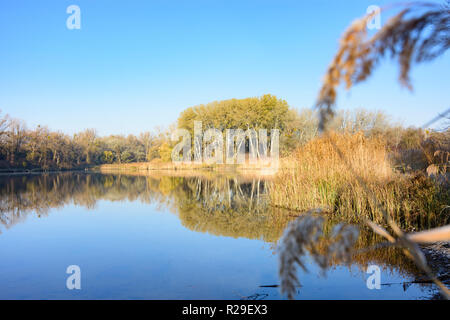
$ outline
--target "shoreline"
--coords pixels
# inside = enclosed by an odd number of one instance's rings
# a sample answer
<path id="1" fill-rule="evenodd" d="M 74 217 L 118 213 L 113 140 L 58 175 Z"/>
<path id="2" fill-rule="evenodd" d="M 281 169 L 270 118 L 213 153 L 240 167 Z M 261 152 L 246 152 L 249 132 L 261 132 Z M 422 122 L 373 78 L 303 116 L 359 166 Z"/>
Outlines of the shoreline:
<path id="1" fill-rule="evenodd" d="M 0 171 L 0 176 L 25 175 L 32 175 L 47 174 L 52 173 L 52 174 L 56 173 L 75 172 L 90 172 L 86 168 L 84 169 L 74 169 L 54 170 L 45 170 L 41 169 L 25 170 L 8 170 Z"/>
<path id="2" fill-rule="evenodd" d="M 266 176 L 268 175 L 273 176 L 277 173 L 279 169 L 286 169 L 286 167 L 281 164 L 283 162 L 281 158 L 279 166 L 274 168 L 264 163 L 248 164 L 250 163 L 238 164 L 175 164 L 171 162 L 137 162 L 121 164 L 105 164 L 69 169 L 48 169 L 48 170 L 40 168 L 28 169 L 0 169 L 0 175 L 14 175 L 21 174 L 25 175 L 32 174 L 59 173 L 70 172 L 96 172 L 101 173 L 124 172 L 132 173 L 130 172 L 159 172 L 163 173 L 168 172 L 191 172 L 231 173 L 246 173 L 251 172 Z"/>
<path id="3" fill-rule="evenodd" d="M 425 256 L 428 264 L 437 278 L 441 281 L 447 286 L 450 286 L 450 242 L 441 241 L 420 247 Z"/>

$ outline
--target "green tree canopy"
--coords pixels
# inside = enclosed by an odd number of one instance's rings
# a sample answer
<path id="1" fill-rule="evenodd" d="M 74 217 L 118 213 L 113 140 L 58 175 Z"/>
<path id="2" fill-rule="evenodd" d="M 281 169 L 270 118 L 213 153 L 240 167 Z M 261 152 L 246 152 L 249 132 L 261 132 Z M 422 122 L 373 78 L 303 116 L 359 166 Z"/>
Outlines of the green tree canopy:
<path id="1" fill-rule="evenodd" d="M 220 130 L 231 129 L 256 129 L 265 129 L 269 130 L 274 129 L 284 129 L 289 118 L 289 106 L 285 100 L 279 99 L 273 95 L 267 94 L 260 97 L 256 97 L 241 99 L 233 99 L 213 102 L 205 105 L 200 105 L 188 108 L 180 114 L 178 121 L 178 127 L 186 129 L 193 133 L 194 121 L 202 121 L 203 125 L 203 130 L 210 128 L 216 128 Z"/>

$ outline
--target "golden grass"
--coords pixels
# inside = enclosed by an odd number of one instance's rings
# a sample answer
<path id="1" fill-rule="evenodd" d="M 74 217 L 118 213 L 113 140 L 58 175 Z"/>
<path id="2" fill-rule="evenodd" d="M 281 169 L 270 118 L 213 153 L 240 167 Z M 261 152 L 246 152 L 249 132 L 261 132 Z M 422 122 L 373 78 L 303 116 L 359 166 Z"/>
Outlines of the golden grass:
<path id="1" fill-rule="evenodd" d="M 250 174 L 260 176 L 272 176 L 276 173 L 277 169 L 272 167 L 271 164 L 264 161 L 259 161 L 255 163 L 250 163 L 247 161 L 241 164 L 211 164 L 203 163 L 199 164 L 193 163 L 187 164 L 162 161 L 161 159 L 155 159 L 150 162 L 139 162 L 116 164 L 104 164 L 92 169 L 102 172 L 125 172 L 129 173 L 134 172 L 152 173 L 158 171 L 166 173 L 171 172 L 183 172 L 183 174 L 194 174 L 200 171 L 210 171 L 220 173 L 230 173 L 232 172 L 242 174 Z"/>
<path id="2" fill-rule="evenodd" d="M 407 229 L 420 228 L 425 228 L 445 223 L 448 218 L 440 212 L 449 199 L 449 193 L 447 189 L 441 188 L 423 175 L 408 175 L 395 172 L 390 164 L 384 141 L 379 138 L 367 138 L 362 134 L 339 134 L 331 132 L 313 140 L 295 152 L 289 160 L 290 166 L 284 165 L 270 185 L 270 194 L 272 205 L 303 212 L 313 208 L 323 207 L 330 213 L 341 215 L 353 222 L 361 222 L 365 219 L 369 219 L 379 223 L 383 223 L 383 216 L 368 190 L 358 182 L 357 175 L 361 178 L 374 194 L 380 203 L 384 206 L 395 221 Z M 336 149 L 340 150 L 345 161 L 341 158 Z"/>

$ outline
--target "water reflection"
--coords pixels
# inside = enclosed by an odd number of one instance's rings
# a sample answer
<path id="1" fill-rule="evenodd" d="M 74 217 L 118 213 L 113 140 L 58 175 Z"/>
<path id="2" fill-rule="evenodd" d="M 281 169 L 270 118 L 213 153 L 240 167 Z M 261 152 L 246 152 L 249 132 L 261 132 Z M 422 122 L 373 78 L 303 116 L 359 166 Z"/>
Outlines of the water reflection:
<path id="1" fill-rule="evenodd" d="M 259 178 L 251 178 L 219 176 L 212 179 L 201 177 L 138 176 L 106 174 L 64 173 L 44 175 L 0 177 L 0 223 L 7 229 L 23 220 L 29 214 L 46 215 L 50 209 L 72 204 L 94 210 L 99 200 L 118 201 L 138 201 L 149 204 L 157 204 L 165 209 L 169 208 L 173 213 L 178 214 L 184 226 L 195 231 L 211 233 L 217 235 L 255 239 L 262 239 L 268 242 L 278 241 L 287 220 L 269 213 L 266 182 Z"/>
<path id="2" fill-rule="evenodd" d="M 256 177 L 228 176 L 224 175 L 211 177 L 150 176 L 86 173 L 63 173 L 25 176 L 0 176 L 0 229 L 8 229 L 21 222 L 29 215 L 45 216 L 51 209 L 73 204 L 93 210 L 99 201 L 139 201 L 143 203 L 156 205 L 165 210 L 169 210 L 178 216 L 183 226 L 193 231 L 228 237 L 254 239 L 260 239 L 270 244 L 273 251 L 287 224 L 293 217 L 292 213 L 271 207 L 267 195 L 269 181 Z M 352 269 L 355 265 L 362 272 L 368 264 L 375 263 L 386 270 L 413 279 L 417 274 L 416 267 L 395 248 L 386 248 L 381 250 L 362 252 L 353 257 Z M 367 248 L 380 240 L 377 236 L 367 230 L 362 229 L 356 245 L 357 249 Z M 326 229 L 331 230 L 336 221 L 328 216 Z M 328 244 L 324 241 L 316 247 L 325 248 Z M 337 261 L 333 264 L 338 267 L 341 263 Z"/>

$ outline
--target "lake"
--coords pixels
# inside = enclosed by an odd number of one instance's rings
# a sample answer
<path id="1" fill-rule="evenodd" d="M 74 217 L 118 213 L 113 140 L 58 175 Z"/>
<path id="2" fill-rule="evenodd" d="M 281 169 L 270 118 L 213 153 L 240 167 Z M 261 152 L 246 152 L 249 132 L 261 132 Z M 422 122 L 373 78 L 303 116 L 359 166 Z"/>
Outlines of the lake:
<path id="1" fill-rule="evenodd" d="M 289 221 L 295 218 L 292 213 L 270 207 L 267 195 L 269 182 L 260 177 L 205 174 L 197 176 L 111 174 L 89 173 L 55 173 L 52 174 L 0 176 L 0 299 L 283 299 L 279 291 L 277 243 Z M 335 264 L 323 277 L 310 256 L 307 260 L 308 272 L 299 271 L 300 285 L 296 299 L 429 299 L 435 297 L 437 290 L 434 285 L 410 283 L 417 274 L 416 268 L 396 250 L 384 250 L 357 256 L 350 266 Z M 366 284 L 368 264 L 375 264 L 381 267 L 381 289 L 369 290 Z M 70 290 L 65 286 L 69 275 L 66 271 L 70 265 L 79 265 L 81 289 Z M 362 234 L 370 242 L 371 236 Z"/>

